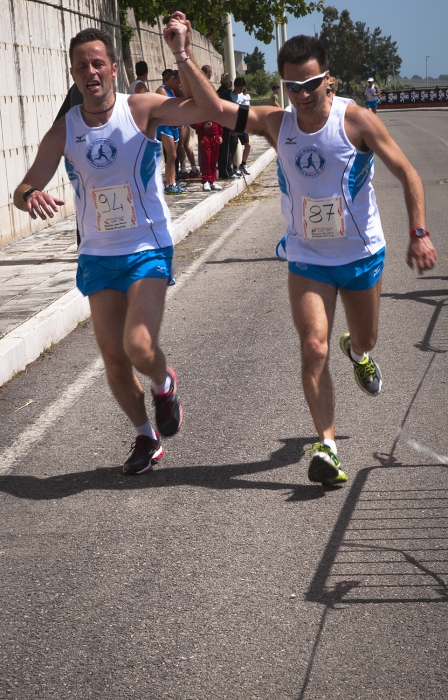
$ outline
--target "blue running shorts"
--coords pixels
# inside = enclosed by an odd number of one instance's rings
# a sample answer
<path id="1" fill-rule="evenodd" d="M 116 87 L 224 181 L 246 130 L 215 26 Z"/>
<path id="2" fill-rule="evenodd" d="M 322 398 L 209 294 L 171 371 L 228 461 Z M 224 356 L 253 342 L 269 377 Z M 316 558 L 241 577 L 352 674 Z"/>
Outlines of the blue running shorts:
<path id="1" fill-rule="evenodd" d="M 366 101 L 366 103 L 365 103 L 367 108 L 375 109 L 378 107 L 379 101 L 377 100 L 372 100 L 370 101 Z"/>
<path id="2" fill-rule="evenodd" d="M 121 291 L 126 295 L 132 283 L 138 280 L 147 278 L 166 279 L 168 285 L 174 285 L 175 281 L 172 272 L 173 246 L 163 248 L 146 250 L 128 255 L 110 256 L 80 255 L 78 259 L 78 266 L 76 278 L 76 286 L 85 297 L 104 289 L 109 289 Z"/>
<path id="3" fill-rule="evenodd" d="M 289 262 L 288 267 L 289 271 L 294 274 L 332 285 L 338 289 L 340 288 L 355 291 L 361 291 L 369 289 L 374 286 L 381 276 L 383 270 L 386 248 L 384 247 L 374 255 L 347 264 L 334 266 L 327 266 L 317 265 L 295 262 Z"/>
<path id="4" fill-rule="evenodd" d="M 168 126 L 162 125 L 158 125 L 156 132 L 156 139 L 160 141 L 162 134 L 173 138 L 174 142 L 179 142 L 179 128 L 177 127 Z"/>

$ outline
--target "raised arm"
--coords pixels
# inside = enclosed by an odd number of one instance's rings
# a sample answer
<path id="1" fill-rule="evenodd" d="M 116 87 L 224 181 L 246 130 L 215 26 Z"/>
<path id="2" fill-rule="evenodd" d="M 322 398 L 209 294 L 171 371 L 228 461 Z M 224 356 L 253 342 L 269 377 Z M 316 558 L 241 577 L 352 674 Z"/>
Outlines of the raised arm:
<path id="1" fill-rule="evenodd" d="M 64 201 L 42 191 L 54 175 L 57 169 L 64 150 L 65 142 L 65 116 L 56 122 L 43 138 L 32 166 L 14 192 L 14 206 L 23 211 L 27 211 L 34 220 L 38 216 L 42 219 L 54 216 L 53 212 L 57 212 L 59 206 L 63 205 Z M 34 192 L 28 197 L 26 203 L 23 197 L 24 193 L 32 188 L 36 188 Z"/>
<path id="2" fill-rule="evenodd" d="M 415 228 L 426 228 L 425 201 L 423 184 L 416 170 L 395 141 L 393 140 L 382 121 L 370 111 L 351 105 L 347 108 L 346 117 L 346 130 L 349 140 L 360 150 L 366 151 L 371 150 L 379 156 L 389 170 L 400 182 L 402 186 L 411 230 Z M 435 249 L 428 236 L 426 236 L 422 238 L 410 238 L 407 254 L 407 263 L 412 269 L 416 264 L 419 274 L 434 267 L 437 256 Z"/>

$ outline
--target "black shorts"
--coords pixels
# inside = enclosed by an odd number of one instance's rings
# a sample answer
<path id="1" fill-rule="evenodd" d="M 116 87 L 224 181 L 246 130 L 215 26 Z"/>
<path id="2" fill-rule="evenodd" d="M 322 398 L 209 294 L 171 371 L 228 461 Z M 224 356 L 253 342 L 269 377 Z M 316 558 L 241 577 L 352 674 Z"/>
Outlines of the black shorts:
<path id="1" fill-rule="evenodd" d="M 243 146 L 249 143 L 250 143 L 249 133 L 245 133 L 241 134 L 234 134 Z"/>

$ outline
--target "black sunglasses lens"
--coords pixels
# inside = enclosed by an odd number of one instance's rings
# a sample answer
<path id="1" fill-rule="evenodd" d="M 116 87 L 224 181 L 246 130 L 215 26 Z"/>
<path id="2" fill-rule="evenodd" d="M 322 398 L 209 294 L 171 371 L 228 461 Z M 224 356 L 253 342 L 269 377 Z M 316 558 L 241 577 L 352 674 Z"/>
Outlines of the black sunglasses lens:
<path id="1" fill-rule="evenodd" d="M 292 92 L 299 93 L 303 89 L 309 93 L 317 89 L 321 84 L 324 78 L 319 76 L 318 78 L 314 78 L 303 83 L 301 85 L 293 82 L 289 82 L 285 83 L 287 89 Z"/>

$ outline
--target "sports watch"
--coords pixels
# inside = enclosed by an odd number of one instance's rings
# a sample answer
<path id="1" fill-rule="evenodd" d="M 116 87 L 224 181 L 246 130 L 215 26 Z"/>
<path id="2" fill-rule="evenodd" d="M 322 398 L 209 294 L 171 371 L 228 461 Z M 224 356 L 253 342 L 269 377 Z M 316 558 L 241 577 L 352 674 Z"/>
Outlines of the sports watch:
<path id="1" fill-rule="evenodd" d="M 424 228 L 413 228 L 410 232 L 411 239 L 412 238 L 422 238 L 430 235 L 428 231 Z"/>
<path id="2" fill-rule="evenodd" d="M 37 191 L 37 188 L 32 187 L 28 189 L 22 195 L 25 202 L 27 202 L 28 199 L 34 191 Z"/>

